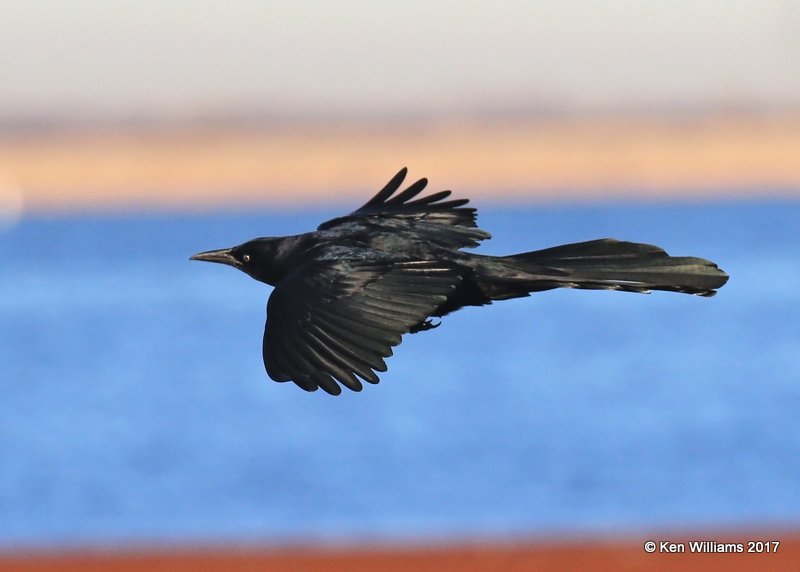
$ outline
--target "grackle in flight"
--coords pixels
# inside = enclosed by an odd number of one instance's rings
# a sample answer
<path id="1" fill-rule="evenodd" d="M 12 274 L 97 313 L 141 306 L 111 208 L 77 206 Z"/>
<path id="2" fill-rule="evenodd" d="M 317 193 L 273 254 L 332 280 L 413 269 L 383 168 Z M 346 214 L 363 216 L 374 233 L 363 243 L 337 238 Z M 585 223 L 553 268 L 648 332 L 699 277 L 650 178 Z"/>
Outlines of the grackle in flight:
<path id="1" fill-rule="evenodd" d="M 190 259 L 226 264 L 242 271 L 257 280 L 275 287 L 267 303 L 267 319 L 262 349 L 267 374 L 276 382 L 292 381 L 307 392 L 321 388 L 330 394 L 339 395 L 342 386 L 360 392 L 363 381 L 378 383 L 377 373 L 388 370 L 384 360 L 405 334 L 437 328 L 430 317 L 441 317 L 466 306 L 479 306 L 555 288 L 602 289 L 644 293 L 657 290 L 712 296 L 729 278 L 711 261 L 693 257 L 673 257 L 657 246 L 605 238 L 506 256 L 485 256 L 462 251 L 491 236 L 476 225 L 476 209 L 467 207 L 468 199 L 446 200 L 452 191 L 442 191 L 417 198 L 428 182 L 423 178 L 398 193 L 407 171 L 404 167 L 387 185 L 362 207 L 348 215 L 322 223 L 316 231 L 293 236 L 256 238 L 235 247 L 198 253 Z"/>

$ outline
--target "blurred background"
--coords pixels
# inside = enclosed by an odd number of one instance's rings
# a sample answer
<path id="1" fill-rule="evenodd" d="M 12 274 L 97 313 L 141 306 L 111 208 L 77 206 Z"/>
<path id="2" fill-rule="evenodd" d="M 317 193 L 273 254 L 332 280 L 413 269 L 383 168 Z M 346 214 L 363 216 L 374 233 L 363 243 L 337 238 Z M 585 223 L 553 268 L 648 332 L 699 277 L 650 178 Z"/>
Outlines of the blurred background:
<path id="1" fill-rule="evenodd" d="M 125 3 L 33 1 L 3 4 L 0 26 L 0 553 L 187 546 L 447 546 L 467 542 L 543 546 L 554 539 L 582 546 L 616 539 L 642 558 L 645 537 L 671 538 L 693 531 L 745 541 L 744 529 L 789 540 L 800 522 L 800 396 L 796 350 L 800 341 L 800 261 L 800 2 L 793 0 L 534 2 L 219 2 L 203 0 Z M 551 292 L 449 316 L 437 331 L 406 337 L 379 386 L 335 398 L 268 381 L 261 364 L 260 347 L 268 288 L 229 269 L 187 262 L 191 254 L 260 236 L 301 233 L 361 205 L 402 166 L 479 207 L 479 224 L 495 235 L 479 252 L 503 254 L 608 236 L 658 244 L 673 254 L 709 257 L 733 276 L 716 298 L 588 292 Z"/>

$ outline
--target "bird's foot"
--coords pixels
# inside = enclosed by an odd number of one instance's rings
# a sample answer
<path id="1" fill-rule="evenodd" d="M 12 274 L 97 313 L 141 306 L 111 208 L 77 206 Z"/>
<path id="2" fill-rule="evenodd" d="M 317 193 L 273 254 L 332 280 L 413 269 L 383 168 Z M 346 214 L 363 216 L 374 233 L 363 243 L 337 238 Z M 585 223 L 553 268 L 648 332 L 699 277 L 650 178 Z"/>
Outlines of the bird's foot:
<path id="1" fill-rule="evenodd" d="M 427 319 L 422 322 L 412 327 L 409 331 L 411 333 L 415 333 L 428 330 L 438 328 L 441 324 L 441 320 L 437 323 L 433 323 L 432 319 Z"/>

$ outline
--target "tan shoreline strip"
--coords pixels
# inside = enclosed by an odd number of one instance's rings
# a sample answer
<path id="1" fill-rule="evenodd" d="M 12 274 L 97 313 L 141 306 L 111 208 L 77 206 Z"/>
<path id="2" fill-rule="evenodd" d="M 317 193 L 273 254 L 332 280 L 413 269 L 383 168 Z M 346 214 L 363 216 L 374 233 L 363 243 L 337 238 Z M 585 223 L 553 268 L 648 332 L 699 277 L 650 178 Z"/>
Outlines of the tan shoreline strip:
<path id="1" fill-rule="evenodd" d="M 532 199 L 569 199 L 615 197 L 705 197 L 768 193 L 800 196 L 800 114 L 779 116 L 669 120 L 637 120 L 621 118 L 503 122 L 481 121 L 372 126 L 363 124 L 253 126 L 247 128 L 201 127 L 127 128 L 21 134 L 0 132 L 0 194 L 21 193 L 26 209 L 45 210 L 141 207 L 210 207 L 223 204 L 284 203 L 345 199 L 358 200 L 379 187 L 402 166 L 409 166 L 411 177 L 428 176 L 434 189 L 449 188 L 473 198 Z"/>
<path id="2" fill-rule="evenodd" d="M 743 553 L 716 552 L 690 553 L 688 547 L 683 553 L 645 552 L 643 543 L 651 537 L 619 539 L 500 545 L 477 545 L 391 548 L 385 547 L 355 549 L 310 547 L 264 550 L 244 547 L 155 549 L 151 551 L 111 550 L 36 554 L 0 555 L 0 569 L 4 572 L 117 572 L 190 572 L 284 571 L 321 572 L 429 572 L 455 571 L 486 572 L 516 572 L 543 570 L 608 571 L 720 571 L 733 572 L 754 570 L 795 571 L 800 569 L 800 544 L 796 535 L 743 535 L 735 537 L 705 533 L 691 537 L 667 535 L 671 544 L 688 544 L 689 540 L 710 540 L 723 543 L 743 544 Z M 781 539 L 777 553 L 748 552 L 748 540 Z"/>

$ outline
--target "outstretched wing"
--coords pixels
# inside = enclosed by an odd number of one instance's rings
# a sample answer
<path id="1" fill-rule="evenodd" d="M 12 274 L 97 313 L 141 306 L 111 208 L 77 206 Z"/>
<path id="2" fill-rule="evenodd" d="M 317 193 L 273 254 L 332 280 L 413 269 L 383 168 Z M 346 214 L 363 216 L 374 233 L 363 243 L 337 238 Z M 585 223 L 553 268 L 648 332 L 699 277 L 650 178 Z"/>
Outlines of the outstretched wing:
<path id="1" fill-rule="evenodd" d="M 355 391 L 363 389 L 357 376 L 371 383 L 378 383 L 379 379 L 375 372 L 387 371 L 384 359 L 392 355 L 392 347 L 400 344 L 402 335 L 421 322 L 446 300 L 461 279 L 457 268 L 445 262 L 413 261 L 388 264 L 349 264 L 344 261 L 328 261 L 307 264 L 278 284 L 269 299 L 263 347 L 263 356 L 267 374 L 276 381 L 293 381 L 308 392 L 320 388 L 335 396 L 342 391 L 339 383 Z"/>
<path id="2" fill-rule="evenodd" d="M 369 201 L 351 214 L 328 221 L 319 226 L 317 230 L 325 230 L 347 224 L 359 224 L 378 225 L 390 232 L 412 234 L 416 237 L 449 248 L 476 247 L 480 240 L 492 237 L 489 233 L 476 226 L 476 208 L 464 207 L 469 201 L 465 199 L 444 200 L 452 194 L 450 190 L 441 191 L 416 199 L 429 182 L 424 177 L 398 193 L 407 173 L 405 166 Z"/>

